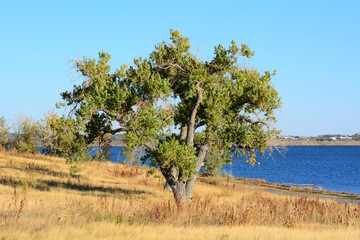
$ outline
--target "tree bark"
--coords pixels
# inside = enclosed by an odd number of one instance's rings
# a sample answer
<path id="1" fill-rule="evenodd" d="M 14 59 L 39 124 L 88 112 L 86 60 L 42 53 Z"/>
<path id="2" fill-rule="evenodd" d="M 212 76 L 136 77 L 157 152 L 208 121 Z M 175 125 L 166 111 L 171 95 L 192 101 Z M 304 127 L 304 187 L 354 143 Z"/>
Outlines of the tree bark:
<path id="1" fill-rule="evenodd" d="M 187 128 L 188 129 L 187 125 L 183 126 L 182 125 L 180 135 L 180 139 L 184 139 L 182 140 L 186 139 L 187 135 L 187 130 L 188 132 Z"/>
<path id="2" fill-rule="evenodd" d="M 173 194 L 177 205 L 189 205 L 191 202 L 191 193 L 190 196 L 186 190 L 187 181 L 181 179 L 177 181 L 177 184 L 175 188 L 173 188 Z"/>
<path id="3" fill-rule="evenodd" d="M 173 191 L 170 185 L 166 179 L 166 182 L 164 188 L 165 191 L 171 192 Z M 177 169 L 174 167 L 173 167 L 171 171 L 172 171 L 172 175 L 175 179 L 177 177 L 178 173 Z"/>
<path id="4" fill-rule="evenodd" d="M 164 186 L 164 190 L 170 192 L 172 192 L 172 189 L 169 183 L 168 184 L 167 180 Z"/>
<path id="5" fill-rule="evenodd" d="M 197 94 L 197 99 L 195 104 L 192 110 L 189 121 L 188 125 L 187 134 L 187 140 L 186 138 L 187 143 L 189 146 L 193 146 L 194 144 L 195 126 L 195 121 L 197 112 L 202 100 L 202 88 L 200 88 L 200 82 L 198 82 L 195 87 Z"/>
<path id="6" fill-rule="evenodd" d="M 195 173 L 190 176 L 186 183 L 186 193 L 187 195 L 191 200 L 193 188 L 197 177 L 199 172 L 201 168 L 204 164 L 204 160 L 208 149 L 208 145 L 202 145 L 200 148 L 197 161 L 196 164 Z"/>
<path id="7" fill-rule="evenodd" d="M 172 169 L 168 168 L 162 168 L 160 169 L 167 182 L 171 188 L 176 202 L 179 205 L 186 205 L 190 204 L 191 200 L 191 196 L 189 197 L 186 193 L 186 180 L 184 180 L 180 175 L 177 180 L 173 173 L 172 174 Z"/>

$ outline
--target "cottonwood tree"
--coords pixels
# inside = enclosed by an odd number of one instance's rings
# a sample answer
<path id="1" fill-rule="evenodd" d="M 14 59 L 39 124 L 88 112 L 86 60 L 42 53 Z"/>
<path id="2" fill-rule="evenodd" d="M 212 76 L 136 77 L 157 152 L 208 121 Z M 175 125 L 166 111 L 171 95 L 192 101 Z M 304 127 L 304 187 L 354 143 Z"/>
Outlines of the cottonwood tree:
<path id="1" fill-rule="evenodd" d="M 123 65 L 112 73 L 109 65 L 110 55 L 101 51 L 97 60 L 85 58 L 73 62 L 75 69 L 82 74 L 82 83 L 74 86 L 73 90 L 61 93 L 65 105 L 71 106 L 73 117 L 82 128 L 82 133 L 90 140 L 101 139 L 107 134 L 124 133 L 124 140 L 129 150 L 138 147 L 146 148 L 146 157 L 151 165 L 159 169 L 173 192 L 176 201 L 181 204 L 188 204 L 191 200 L 193 186 L 208 150 L 214 147 L 218 149 L 240 149 L 245 153 L 253 154 L 255 149 L 262 151 L 268 147 L 268 140 L 279 133 L 271 124 L 275 121 L 274 112 L 281 104 L 279 97 L 271 82 L 272 73 L 268 72 L 261 74 L 255 69 L 245 69 L 239 66 L 240 58 L 249 58 L 255 54 L 244 44 L 239 48 L 233 40 L 227 49 L 221 45 L 216 46 L 213 59 L 208 61 L 201 60 L 191 53 L 189 39 L 181 35 L 179 31 L 170 30 L 170 42 L 163 42 L 155 47 L 148 58 L 139 58 L 134 60 L 134 65 L 129 67 Z M 256 161 L 251 156 L 251 162 Z"/>

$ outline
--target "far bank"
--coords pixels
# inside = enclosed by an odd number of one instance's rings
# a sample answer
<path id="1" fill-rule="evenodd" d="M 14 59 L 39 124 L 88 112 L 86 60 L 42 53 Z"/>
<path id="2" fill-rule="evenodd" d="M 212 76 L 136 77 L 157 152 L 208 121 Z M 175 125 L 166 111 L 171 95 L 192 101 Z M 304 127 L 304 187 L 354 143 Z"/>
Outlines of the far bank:
<path id="1" fill-rule="evenodd" d="M 275 140 L 273 143 L 273 145 L 278 146 L 360 146 L 360 141 L 358 140 L 332 140 L 327 141 L 307 140 Z"/>
<path id="2" fill-rule="evenodd" d="M 307 140 L 274 140 L 272 143 L 273 146 L 360 146 L 360 141 L 358 140 L 337 140 L 327 141 Z M 111 144 L 112 147 L 125 147 L 126 145 L 127 144 L 122 141 L 113 141 Z"/>

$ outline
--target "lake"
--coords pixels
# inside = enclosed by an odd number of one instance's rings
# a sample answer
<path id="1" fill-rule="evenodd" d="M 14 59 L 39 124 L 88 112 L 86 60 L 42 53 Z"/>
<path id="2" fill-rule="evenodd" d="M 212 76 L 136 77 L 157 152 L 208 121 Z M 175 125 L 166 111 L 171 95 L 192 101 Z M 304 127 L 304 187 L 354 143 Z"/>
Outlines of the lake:
<path id="1" fill-rule="evenodd" d="M 360 194 L 360 146 L 288 146 L 284 152 L 273 152 L 271 157 L 268 152 L 263 156 L 257 156 L 256 160 L 262 164 L 252 166 L 245 162 L 245 158 L 234 158 L 232 165 L 224 165 L 223 170 L 230 172 L 235 177 L 262 178 L 272 183 L 280 182 L 307 184 L 314 184 L 317 190 L 320 186 L 323 190 L 340 191 L 351 193 Z M 122 162 L 124 158 L 121 147 L 113 147 L 111 150 L 111 162 Z"/>

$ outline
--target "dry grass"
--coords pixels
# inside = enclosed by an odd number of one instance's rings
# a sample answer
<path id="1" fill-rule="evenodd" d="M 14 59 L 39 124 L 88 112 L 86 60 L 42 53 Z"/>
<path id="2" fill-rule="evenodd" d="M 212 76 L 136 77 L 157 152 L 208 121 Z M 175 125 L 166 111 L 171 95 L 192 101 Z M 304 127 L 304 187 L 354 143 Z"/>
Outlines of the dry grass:
<path id="1" fill-rule="evenodd" d="M 31 240 L 46 239 L 69 240 L 67 239 L 88 240 L 94 239 L 133 240 L 148 240 L 152 239 L 163 240 L 175 239 L 190 240 L 198 240 L 202 239 L 213 240 L 227 240 L 231 239 L 246 240 L 275 240 L 279 239 L 284 240 L 311 240 L 315 239 L 320 240 L 347 240 L 360 239 L 360 230 L 351 228 L 325 228 L 317 226 L 311 226 L 298 229 L 290 229 L 282 227 L 262 226 L 236 226 L 232 227 L 224 226 L 181 227 L 176 227 L 165 225 L 130 225 L 100 222 L 94 223 L 84 224 L 80 226 L 74 225 L 64 227 L 56 225 L 51 225 L 39 231 L 32 231 L 25 227 L 18 231 L 9 234 L 9 229 L 2 233 L 8 239 L 27 239 Z"/>
<path id="2" fill-rule="evenodd" d="M 193 202 L 189 207 L 178 206 L 174 203 L 172 194 L 162 190 L 164 180 L 146 176 L 147 168 L 126 166 L 121 164 L 90 162 L 81 166 L 82 170 L 79 177 L 72 177 L 68 174 L 69 168 L 64 159 L 7 152 L 0 152 L 0 239 L 118 239 L 120 235 L 122 239 L 325 239 L 360 239 L 360 206 L 355 204 L 342 204 L 334 201 L 306 198 L 291 198 L 247 189 L 241 185 L 211 184 L 198 182 L 195 186 Z"/>

